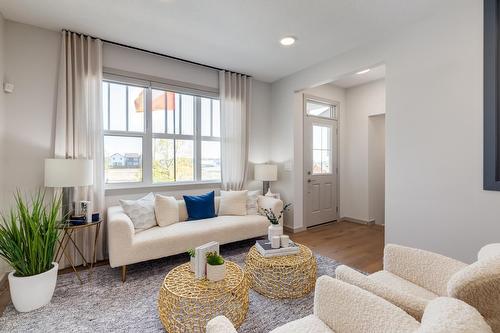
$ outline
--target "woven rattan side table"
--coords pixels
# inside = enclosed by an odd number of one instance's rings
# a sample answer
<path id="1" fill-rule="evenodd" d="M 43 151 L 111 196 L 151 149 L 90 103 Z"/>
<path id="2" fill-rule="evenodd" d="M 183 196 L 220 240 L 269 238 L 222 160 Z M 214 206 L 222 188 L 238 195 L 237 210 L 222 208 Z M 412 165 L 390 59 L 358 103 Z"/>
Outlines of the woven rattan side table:
<path id="1" fill-rule="evenodd" d="M 255 246 L 252 247 L 246 257 L 245 264 L 245 269 L 249 276 L 252 289 L 265 296 L 271 298 L 279 299 L 288 298 L 299 298 L 309 293 L 313 290 L 315 285 L 317 268 L 316 259 L 309 248 L 301 244 L 297 244 L 300 248 L 300 252 L 294 255 L 267 258 L 262 256 L 257 250 Z"/>
<path id="2" fill-rule="evenodd" d="M 238 265 L 226 260 L 226 275 L 223 281 L 211 282 L 205 279 L 198 281 L 190 270 L 189 263 L 177 266 L 168 273 L 164 280 L 159 293 L 158 308 L 160 318 L 165 328 L 169 333 L 184 332 L 205 332 L 206 322 L 219 315 L 225 315 L 233 324 L 237 328 L 244 322 L 249 306 L 249 281 L 247 276 Z"/>

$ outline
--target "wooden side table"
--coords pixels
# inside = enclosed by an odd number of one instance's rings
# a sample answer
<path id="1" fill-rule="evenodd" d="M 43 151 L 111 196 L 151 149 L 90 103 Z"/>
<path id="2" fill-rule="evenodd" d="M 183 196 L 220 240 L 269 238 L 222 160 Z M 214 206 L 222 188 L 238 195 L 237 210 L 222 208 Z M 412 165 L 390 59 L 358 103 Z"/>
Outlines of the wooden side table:
<path id="1" fill-rule="evenodd" d="M 100 230 L 100 227 L 103 221 L 101 218 L 99 221 L 92 222 L 79 225 L 74 225 L 68 222 L 61 224 L 60 228 L 62 235 L 62 239 L 58 241 L 59 245 L 56 251 L 55 260 L 57 262 L 61 261 L 63 254 L 70 264 L 81 284 L 83 284 L 83 281 L 79 273 L 76 268 L 72 259 L 65 251 L 69 243 L 71 242 L 77 251 L 77 252 L 83 261 L 83 265 L 86 266 L 90 264 L 89 275 L 89 280 L 91 280 L 93 271 L 94 265 L 96 261 L 96 252 L 97 242 Z M 95 227 L 95 234 L 93 247 L 92 258 L 89 260 L 86 259 L 82 251 L 75 242 L 74 237 L 79 230 Z"/>

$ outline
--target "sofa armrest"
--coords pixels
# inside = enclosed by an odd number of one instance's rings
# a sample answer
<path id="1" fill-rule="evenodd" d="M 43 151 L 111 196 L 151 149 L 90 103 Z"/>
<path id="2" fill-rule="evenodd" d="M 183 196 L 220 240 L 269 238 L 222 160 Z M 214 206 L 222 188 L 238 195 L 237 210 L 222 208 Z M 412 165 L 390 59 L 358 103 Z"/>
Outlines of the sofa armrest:
<path id="1" fill-rule="evenodd" d="M 237 332 L 233 325 L 229 320 L 229 319 L 224 316 L 217 316 L 209 321 L 207 324 L 206 329 L 206 333 L 237 333 Z"/>
<path id="2" fill-rule="evenodd" d="M 454 274 L 467 266 L 466 264 L 451 258 L 431 252 L 392 244 L 388 244 L 385 248 L 384 253 L 384 270 L 388 271 L 402 278 L 429 290 L 440 296 L 447 296 L 447 283 Z"/>
<path id="3" fill-rule="evenodd" d="M 393 289 L 372 280 L 367 276 L 347 266 L 342 265 L 337 267 L 335 272 L 337 279 L 356 286 L 367 291 L 385 299 L 386 300 L 394 304 L 405 311 L 417 320 L 420 320 L 428 303 L 428 300 Z"/>
<path id="4" fill-rule="evenodd" d="M 122 254 L 125 249 L 131 246 L 133 237 L 135 230 L 132 222 L 128 215 L 126 215 L 122 208 L 119 206 L 108 207 L 107 216 L 108 238 L 108 244 L 110 267 L 117 267 L 125 264 L 120 259 L 124 256 Z"/>
<path id="5" fill-rule="evenodd" d="M 283 202 L 280 200 L 272 197 L 264 196 L 260 195 L 262 196 L 258 196 L 257 202 L 258 212 L 260 213 L 261 208 L 262 209 L 271 209 L 277 217 L 283 209 Z M 282 226 L 283 224 L 283 218 L 281 218 L 279 222 Z"/>
<path id="6" fill-rule="evenodd" d="M 337 333 L 401 333 L 412 332 L 419 327 L 419 323 L 413 318 L 396 306 L 377 296 L 365 290 L 333 278 L 326 276 L 322 276 L 317 280 L 314 298 L 314 314 L 333 330 Z"/>

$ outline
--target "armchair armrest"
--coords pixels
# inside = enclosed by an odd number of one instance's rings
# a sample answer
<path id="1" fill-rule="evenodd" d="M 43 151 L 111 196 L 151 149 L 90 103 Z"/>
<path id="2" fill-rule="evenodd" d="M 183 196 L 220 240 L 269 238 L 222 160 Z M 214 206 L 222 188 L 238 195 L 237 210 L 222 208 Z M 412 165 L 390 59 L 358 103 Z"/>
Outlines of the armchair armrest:
<path id="1" fill-rule="evenodd" d="M 337 267 L 335 272 L 338 279 L 358 287 L 376 295 L 392 303 L 405 311 L 417 320 L 420 320 L 428 303 L 428 300 L 393 289 L 378 283 L 372 280 L 367 276 L 347 266 L 342 265 Z"/>
<path id="2" fill-rule="evenodd" d="M 384 253 L 384 270 L 388 271 L 398 276 L 429 290 L 440 296 L 447 296 L 447 283 L 454 274 L 467 266 L 466 264 L 451 258 L 431 252 L 392 244 L 388 244 L 385 248 Z"/>
<path id="3" fill-rule="evenodd" d="M 377 296 L 365 290 L 327 276 L 323 276 L 317 279 L 316 289 L 314 297 L 314 314 L 333 330 L 337 333 L 400 333 L 413 332 L 419 327 L 419 323 L 413 318 L 396 306 Z"/>
<path id="4" fill-rule="evenodd" d="M 237 333 L 237 332 L 233 325 L 229 320 L 229 319 L 224 316 L 217 316 L 209 321 L 207 324 L 206 329 L 206 333 Z"/>
<path id="5" fill-rule="evenodd" d="M 120 261 L 123 256 L 122 252 L 132 244 L 133 235 L 136 233 L 132 222 L 120 206 L 108 207 L 107 216 L 108 240 L 109 259 L 111 267 L 117 267 L 127 264 Z"/>
<path id="6" fill-rule="evenodd" d="M 271 209 L 277 217 L 278 217 L 280 213 L 283 209 L 283 202 L 280 200 L 272 197 L 262 196 L 258 196 L 257 203 L 259 213 L 261 209 Z M 282 226 L 283 224 L 283 218 L 281 218 L 279 222 Z"/>

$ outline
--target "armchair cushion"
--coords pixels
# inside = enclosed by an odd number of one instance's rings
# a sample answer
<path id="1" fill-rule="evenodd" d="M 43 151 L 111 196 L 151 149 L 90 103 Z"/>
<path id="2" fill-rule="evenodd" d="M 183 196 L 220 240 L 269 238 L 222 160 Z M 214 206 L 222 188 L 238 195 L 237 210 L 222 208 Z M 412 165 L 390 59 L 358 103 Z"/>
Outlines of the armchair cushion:
<path id="1" fill-rule="evenodd" d="M 420 320 L 422 315 L 429 300 L 425 298 L 417 295 L 424 294 L 416 285 L 412 284 L 409 289 L 413 291 L 413 294 L 404 289 L 402 283 L 399 290 L 396 285 L 392 285 L 385 283 L 381 283 L 377 280 L 383 275 L 375 275 L 374 279 L 346 266 L 343 265 L 336 268 L 336 275 L 337 279 L 352 284 L 383 298 L 399 307 L 415 318 L 416 320 Z M 390 273 L 391 278 L 395 280 L 394 276 Z M 425 293 L 426 297 L 431 295 Z"/>
<path id="2" fill-rule="evenodd" d="M 388 271 L 402 278 L 431 291 L 436 294 L 442 296 L 447 296 L 447 284 L 452 275 L 459 271 L 467 266 L 466 264 L 448 257 L 420 249 L 416 249 L 392 244 L 388 244 L 385 248 L 384 255 L 384 270 Z"/>
<path id="3" fill-rule="evenodd" d="M 303 318 L 290 322 L 271 331 L 270 333 L 334 333 L 324 322 L 314 315 L 310 315 Z"/>
<path id="4" fill-rule="evenodd" d="M 407 294 L 427 300 L 435 299 L 438 295 L 409 281 L 402 278 L 387 271 L 379 271 L 368 276 L 368 278 L 376 283 L 383 284 L 388 288 L 392 288 L 396 291 Z"/>

